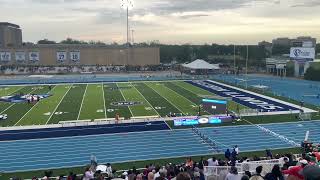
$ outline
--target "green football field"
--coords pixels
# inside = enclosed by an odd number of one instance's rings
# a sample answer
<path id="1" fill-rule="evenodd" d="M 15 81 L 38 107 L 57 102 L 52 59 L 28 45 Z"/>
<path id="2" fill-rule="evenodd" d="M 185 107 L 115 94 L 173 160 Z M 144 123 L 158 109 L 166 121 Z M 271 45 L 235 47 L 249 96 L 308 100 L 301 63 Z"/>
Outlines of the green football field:
<path id="1" fill-rule="evenodd" d="M 56 124 L 62 121 L 89 120 L 113 118 L 118 114 L 125 119 L 137 117 L 156 116 L 166 117 L 171 114 L 179 116 L 197 115 L 201 101 L 205 97 L 217 97 L 212 93 L 182 81 L 165 81 L 163 82 L 140 82 L 118 83 L 80 84 L 75 84 L 53 85 L 50 87 L 45 85 L 19 86 L 9 86 L 0 88 L 0 97 L 22 94 L 51 94 L 52 96 L 41 100 L 37 103 L 18 103 L 0 102 L 0 115 L 7 115 L 7 119 L 0 120 L 0 126 L 42 125 L 49 124 Z M 228 109 L 233 110 L 247 108 L 232 101 L 228 101 Z M 133 105 L 119 104 L 122 102 L 131 102 L 136 103 Z M 202 110 L 201 114 L 208 115 L 209 113 Z"/>

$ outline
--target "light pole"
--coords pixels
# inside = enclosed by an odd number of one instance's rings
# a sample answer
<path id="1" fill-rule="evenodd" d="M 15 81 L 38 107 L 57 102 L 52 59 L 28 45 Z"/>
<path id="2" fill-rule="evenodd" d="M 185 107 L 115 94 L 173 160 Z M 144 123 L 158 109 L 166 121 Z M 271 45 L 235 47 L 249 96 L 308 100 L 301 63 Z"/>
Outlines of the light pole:
<path id="1" fill-rule="evenodd" d="M 248 63 L 249 49 L 249 45 L 247 45 L 247 49 L 246 62 L 246 90 L 248 87 L 248 81 L 247 83 L 248 79 Z"/>
<path id="2" fill-rule="evenodd" d="M 121 7 L 126 10 L 126 25 L 127 23 L 126 28 L 127 40 L 126 44 L 127 48 L 126 59 L 126 64 L 128 67 L 129 61 L 129 50 L 130 46 L 129 39 L 129 9 L 132 9 L 133 7 L 133 1 L 131 0 L 121 0 Z"/>
<path id="3" fill-rule="evenodd" d="M 131 30 L 132 34 L 131 37 L 132 45 L 134 45 L 134 30 Z"/>
<path id="4" fill-rule="evenodd" d="M 132 9 L 133 7 L 133 1 L 131 0 L 121 0 L 121 7 L 126 10 L 126 25 L 127 41 L 127 46 L 129 43 L 129 9 Z"/>
<path id="5" fill-rule="evenodd" d="M 236 50 L 236 45 L 234 45 L 234 75 L 236 75 L 236 54 L 235 56 Z"/>

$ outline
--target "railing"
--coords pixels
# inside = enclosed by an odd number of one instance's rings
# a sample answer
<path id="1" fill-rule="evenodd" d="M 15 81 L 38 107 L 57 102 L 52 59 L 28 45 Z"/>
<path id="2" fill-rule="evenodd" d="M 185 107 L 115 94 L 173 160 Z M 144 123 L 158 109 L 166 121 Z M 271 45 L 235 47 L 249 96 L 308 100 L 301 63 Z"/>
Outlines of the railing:
<path id="1" fill-rule="evenodd" d="M 240 163 L 236 163 L 235 167 L 236 167 L 239 174 L 244 174 L 245 171 L 250 171 L 248 172 L 254 173 L 256 169 L 258 166 L 262 166 L 263 168 L 263 170 L 261 174 L 264 175 L 270 172 L 271 172 L 272 169 L 274 165 L 279 165 L 280 167 L 284 165 L 277 159 L 275 159 L 273 160 L 272 160 L 252 161 Z M 232 166 L 206 166 L 205 165 L 204 170 L 205 179 L 217 179 L 221 176 L 224 176 L 230 171 L 231 167 Z"/>

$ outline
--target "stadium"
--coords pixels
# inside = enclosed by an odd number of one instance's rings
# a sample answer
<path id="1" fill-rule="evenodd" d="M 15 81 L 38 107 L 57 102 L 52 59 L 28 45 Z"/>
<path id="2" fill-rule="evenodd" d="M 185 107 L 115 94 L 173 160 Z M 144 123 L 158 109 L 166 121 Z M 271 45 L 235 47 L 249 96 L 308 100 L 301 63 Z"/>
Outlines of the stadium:
<path id="1" fill-rule="evenodd" d="M 287 77 L 287 64 L 294 64 L 293 74 L 303 75 L 307 76 L 309 68 L 316 64 L 316 40 L 309 42 L 308 38 L 295 40 L 287 61 L 267 58 L 264 69 L 254 63 L 248 65 L 249 45 L 245 46 L 246 55 L 238 55 L 241 62 L 236 63 L 236 45 L 232 46 L 234 62 L 218 62 L 220 57 L 227 58 L 231 57 L 230 53 L 220 54 L 211 54 L 202 59 L 192 52 L 192 61 L 175 62 L 176 58 L 172 58 L 170 63 L 163 63 L 166 45 L 141 46 L 128 42 L 123 45 L 90 44 L 82 42 L 42 44 L 27 44 L 22 42 L 22 32 L 19 25 L 8 23 L 0 23 L 0 174 L 0 179 L 21 180 L 55 179 L 64 180 L 103 180 L 107 179 L 130 180 L 222 180 L 262 179 L 271 180 L 319 179 L 320 153 L 320 82 L 305 80 L 300 77 Z M 211 46 L 219 52 L 225 50 L 226 46 Z M 266 47 L 254 47 L 257 53 Z M 275 71 L 277 76 L 268 74 Z M 210 57 L 218 58 L 210 61 Z M 176 53 L 170 49 L 170 53 Z"/>

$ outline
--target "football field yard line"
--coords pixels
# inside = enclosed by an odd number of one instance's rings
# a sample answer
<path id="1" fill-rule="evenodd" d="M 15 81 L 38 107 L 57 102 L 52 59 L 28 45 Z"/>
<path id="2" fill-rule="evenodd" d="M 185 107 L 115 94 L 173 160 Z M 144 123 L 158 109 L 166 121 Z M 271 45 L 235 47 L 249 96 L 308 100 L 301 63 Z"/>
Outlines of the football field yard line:
<path id="1" fill-rule="evenodd" d="M 104 84 L 102 82 L 101 84 L 103 96 L 103 98 L 104 110 L 105 118 L 107 118 L 107 113 L 106 110 L 107 112 L 105 99 Z"/>
<path id="2" fill-rule="evenodd" d="M 4 110 L 6 111 L 1 112 L 1 114 L 5 112 L 15 105 L 17 104 L 15 103 L 9 106 L 9 107 Z M 38 89 L 34 89 L 32 90 L 27 94 L 30 94 Z M 28 113 L 30 111 L 29 109 Z M 16 122 L 15 126 L 17 124 Z M 32 109 L 34 106 L 31 108 Z M 24 116 L 25 116 L 25 115 L 24 114 Z M 19 121 L 20 121 L 20 120 L 19 119 Z"/>
<path id="3" fill-rule="evenodd" d="M 203 95 L 207 95 L 220 97 L 220 98 L 224 99 L 224 97 L 218 95 L 212 92 L 206 90 L 199 87 L 194 86 L 188 83 L 181 81 L 179 82 L 174 82 L 172 83 L 180 87 L 186 89 L 184 90 L 188 90 L 192 93 L 198 95 L 198 97 L 201 97 L 190 89 L 189 89 L 184 86 L 189 86 L 196 90 L 198 89 L 198 92 L 202 94 Z M 237 109 L 247 109 L 249 108 L 236 102 L 232 100 L 227 100 L 228 103 L 227 106 L 228 109 L 233 111 L 237 111 Z M 203 93 L 199 92 L 202 91 Z"/>
<path id="4" fill-rule="evenodd" d="M 145 83 L 143 84 L 145 84 L 155 91 L 158 95 L 159 93 L 159 96 L 163 97 L 165 99 L 177 109 L 182 113 L 185 114 L 187 114 L 183 111 L 173 103 L 167 99 L 167 98 L 163 96 L 156 90 L 151 86 L 153 85 L 149 85 Z"/>
<path id="5" fill-rule="evenodd" d="M 57 106 L 56 106 L 54 110 L 50 115 L 50 116 L 47 121 L 46 124 L 46 126 L 51 119 L 54 114 L 63 100 L 64 98 L 68 93 L 73 85 L 72 83 L 69 87 L 68 91 L 66 91 L 66 92 L 62 98 L 61 99 Z"/>
<path id="6" fill-rule="evenodd" d="M 79 111 L 77 119 L 78 121 L 79 119 L 82 108 L 83 104 L 86 94 L 88 86 L 88 85 L 87 83 L 86 88 L 84 94 L 82 98 L 82 100 Z"/>
<path id="7" fill-rule="evenodd" d="M 130 84 L 133 88 L 134 86 L 134 88 L 143 98 L 149 105 L 151 108 L 152 106 L 152 109 L 156 112 L 159 117 L 161 117 L 161 116 L 156 110 L 150 103 L 141 93 L 134 85 L 132 85 L 131 81 Z"/>
<path id="8" fill-rule="evenodd" d="M 166 88 L 176 94 L 188 101 L 192 104 L 196 106 L 198 106 L 198 105 L 187 98 L 177 92 L 170 88 L 166 86 L 163 86 Z M 193 94 L 194 94 L 194 93 L 193 92 Z"/>
<path id="9" fill-rule="evenodd" d="M 177 107 L 178 105 L 185 109 L 185 115 L 194 115 L 198 114 L 198 110 L 196 110 L 193 108 L 198 106 L 198 105 L 194 103 L 185 97 L 181 95 L 175 91 L 169 88 L 163 83 L 162 85 L 161 83 L 159 87 L 164 91 L 164 92 L 162 92 L 174 96 L 170 98 L 172 98 L 177 101 Z M 172 100 L 171 101 L 173 104 Z M 182 102 L 183 101 L 185 102 Z"/>
<path id="10" fill-rule="evenodd" d="M 179 83 L 173 82 L 175 83 L 171 83 L 173 84 L 179 87 L 180 87 L 185 90 L 191 93 L 192 94 L 193 94 L 201 99 L 203 97 L 201 97 L 197 94 L 190 90 L 184 87 Z M 204 95 L 213 95 L 213 93 L 208 92 Z M 207 113 L 210 114 L 212 114 L 207 111 L 203 109 L 201 109 L 202 111 Z M 194 87 L 200 90 L 199 91 L 203 90 L 198 88 L 198 87 Z M 196 104 L 196 106 L 200 106 L 198 105 Z M 186 96 L 185 98 L 187 99 Z M 190 101 L 189 98 L 188 100 Z"/>
<path id="11" fill-rule="evenodd" d="M 103 100 L 103 94 L 101 91 L 101 85 L 99 84 L 88 84 L 88 86 L 83 100 L 83 104 L 81 110 L 80 115 L 78 120 L 84 120 L 101 119 L 105 118 Z"/>
<path id="12" fill-rule="evenodd" d="M 50 92 L 51 96 L 47 98 L 43 99 L 39 102 L 37 103 L 37 107 L 34 109 L 29 113 L 19 122 L 18 126 L 31 125 L 44 125 L 47 121 L 50 115 L 63 96 L 67 90 L 68 86 L 66 85 L 57 85 L 53 87 L 52 87 Z"/>
<path id="13" fill-rule="evenodd" d="M 6 92 L 2 92 L 1 90 L 0 96 L 5 96 L 12 95 L 25 87 L 26 86 L 18 86 L 16 87 L 11 87 L 9 88 L 14 89 L 13 91 L 7 90 L 3 90 Z"/>
<path id="14" fill-rule="evenodd" d="M 30 108 L 27 112 L 27 113 L 24 114 L 18 121 L 19 122 L 16 122 L 14 126 L 15 126 L 20 123 L 21 120 L 30 112 L 41 103 L 38 103 L 41 101 L 38 102 Z M 56 85 L 53 89 L 46 93 L 52 92 L 57 86 Z"/>
<path id="15" fill-rule="evenodd" d="M 28 112 L 34 105 L 34 104 L 23 102 L 19 103 L 16 103 L 4 112 L 9 117 L 6 119 L 7 120 L 0 123 L 3 125 L 10 126 L 14 126 L 18 120 Z M 20 92 L 24 95 L 29 95 L 34 93 L 37 94 L 43 94 L 47 92 L 47 89 L 45 89 L 45 86 L 28 86 L 30 87 L 26 87 L 26 89 L 22 92 Z"/>
<path id="16" fill-rule="evenodd" d="M 0 113 L 1 114 L 2 114 L 14 105 L 16 105 L 14 104 L 16 103 L 12 104 L 9 106 L 4 110 Z"/>
<path id="17" fill-rule="evenodd" d="M 124 100 L 127 101 L 121 90 L 122 89 L 118 86 L 117 82 L 116 85 L 120 92 Z M 130 106 L 128 106 L 128 108 L 131 114 L 131 118 L 132 117 L 134 116 L 131 109 L 130 110 Z"/>
<path id="18" fill-rule="evenodd" d="M 17 92 L 25 87 L 26 86 L 21 86 L 18 88 L 17 89 L 18 85 L 15 90 L 11 92 L 6 92 L 1 94 L 1 96 L 8 96 L 13 95 Z M 4 113 L 5 111 L 12 107 L 15 103 L 10 104 L 12 105 L 7 106 L 7 105 L 8 104 L 4 103 L 0 105 L 3 106 L 1 105 L 6 106 L 8 107 L 5 107 L 5 109 L 0 112 L 0 114 Z"/>

